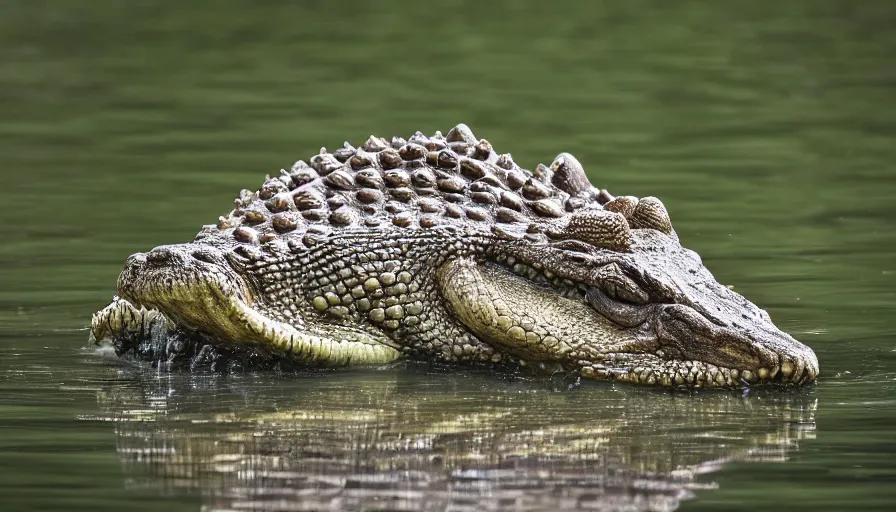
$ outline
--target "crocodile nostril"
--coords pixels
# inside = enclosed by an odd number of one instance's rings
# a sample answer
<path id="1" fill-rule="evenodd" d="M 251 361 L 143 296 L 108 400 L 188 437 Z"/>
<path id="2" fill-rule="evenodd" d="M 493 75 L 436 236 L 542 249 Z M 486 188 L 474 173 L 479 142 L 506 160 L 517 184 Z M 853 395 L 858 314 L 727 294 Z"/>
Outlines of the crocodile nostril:
<path id="1" fill-rule="evenodd" d="M 125 267 L 131 267 L 138 264 L 143 263 L 146 259 L 146 253 L 136 253 L 131 255 L 127 258 L 125 263 Z"/>
<path id="2" fill-rule="evenodd" d="M 194 250 L 190 255 L 195 259 L 207 263 L 216 263 L 217 261 L 215 254 L 208 251 L 202 250 Z"/>
<path id="3" fill-rule="evenodd" d="M 146 254 L 147 261 L 156 262 L 164 262 L 169 260 L 171 256 L 171 252 L 165 248 L 156 248 Z"/>

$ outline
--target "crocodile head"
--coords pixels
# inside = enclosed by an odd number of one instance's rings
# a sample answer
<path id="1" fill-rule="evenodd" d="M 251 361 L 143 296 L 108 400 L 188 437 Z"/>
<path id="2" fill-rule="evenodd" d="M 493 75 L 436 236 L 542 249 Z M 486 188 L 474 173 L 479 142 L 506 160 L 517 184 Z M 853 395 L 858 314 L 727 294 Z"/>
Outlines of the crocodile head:
<path id="1" fill-rule="evenodd" d="M 665 385 L 694 385 L 737 387 L 742 384 L 763 383 L 801 385 L 815 381 L 818 373 L 818 363 L 813 350 L 774 326 L 768 313 L 728 287 L 717 282 L 697 253 L 681 246 L 674 233 L 667 234 L 651 229 L 634 229 L 631 234 L 632 243 L 628 252 L 596 256 L 600 260 L 594 281 L 589 282 L 584 294 L 586 303 L 620 335 L 619 351 L 609 361 L 607 372 L 621 366 L 620 377 L 624 380 L 651 383 L 657 381 Z"/>
<path id="2" fill-rule="evenodd" d="M 589 222 L 621 225 L 625 246 L 583 244 L 578 236 L 562 235 L 560 240 L 548 246 L 507 247 L 496 250 L 496 263 L 457 262 L 446 265 L 440 273 L 443 295 L 461 321 L 479 336 L 530 362 L 565 360 L 587 377 L 678 387 L 741 387 L 759 384 L 802 385 L 815 381 L 819 367 L 814 351 L 774 326 L 767 312 L 715 280 L 696 253 L 681 246 L 675 234 L 654 229 L 629 229 L 619 214 L 603 212 L 589 217 Z"/>
<path id="3" fill-rule="evenodd" d="M 586 377 L 679 387 L 741 387 L 759 384 L 802 385 L 816 381 L 819 361 L 811 349 L 775 327 L 768 313 L 715 279 L 696 252 L 682 247 L 663 204 L 656 198 L 615 197 L 591 187 L 580 165 L 571 155 L 561 154 L 552 165 L 555 185 L 571 194 L 595 198 L 592 204 L 564 216 L 545 228 L 550 240 L 547 244 L 499 244 L 492 252 L 493 263 L 455 262 L 440 270 L 443 295 L 461 321 L 480 336 L 529 361 L 563 360 L 575 366 Z"/>
<path id="4" fill-rule="evenodd" d="M 126 330 L 144 332 L 146 322 L 164 318 L 166 328 L 202 332 L 229 344 L 267 347 L 306 362 L 328 366 L 395 361 L 408 355 L 446 361 L 515 361 L 549 371 L 572 371 L 585 377 L 675 387 L 740 387 L 765 384 L 802 385 L 815 381 L 819 366 L 813 351 L 776 327 L 766 312 L 715 280 L 695 252 L 682 247 L 662 203 L 655 198 L 613 197 L 591 185 L 577 160 L 562 153 L 549 168 L 541 165 L 538 185 L 530 172 L 526 183 L 543 196 L 524 203 L 508 194 L 510 179 L 477 171 L 477 180 L 492 179 L 471 192 L 472 184 L 444 173 L 446 199 L 440 204 L 431 199 L 433 180 L 422 184 L 420 194 L 409 192 L 407 175 L 394 179 L 409 205 L 418 200 L 420 223 L 408 226 L 406 210 L 390 210 L 379 192 L 352 191 L 352 181 L 390 192 L 382 171 L 370 172 L 372 148 L 356 173 L 332 171 L 328 184 L 315 176 L 289 188 L 279 181 L 271 194 L 245 192 L 231 216 L 208 228 L 192 243 L 163 246 L 129 257 L 118 283 L 119 299 L 94 317 L 92 332 L 98 340 Z M 473 196 L 494 189 L 500 200 L 490 199 L 496 221 L 483 221 L 484 215 L 448 216 L 437 226 L 431 216 Z M 345 215 L 333 229 L 299 224 L 308 204 L 313 212 L 327 205 Z M 550 204 L 553 197 L 566 198 L 566 211 Z M 501 220 L 503 202 L 517 209 Z M 489 148 L 481 159 L 488 163 L 496 158 Z M 395 169 L 400 152 L 393 152 L 389 166 Z"/>
<path id="5" fill-rule="evenodd" d="M 444 266 L 442 294 L 464 324 L 480 336 L 519 355 L 523 360 L 541 362 L 561 358 L 574 364 L 585 377 L 678 387 L 718 387 L 735 388 L 763 384 L 800 386 L 815 381 L 819 366 L 814 351 L 774 326 L 768 313 L 715 279 L 696 252 L 683 248 L 674 232 L 647 228 L 630 229 L 619 214 L 601 212 L 590 216 L 587 223 L 611 223 L 625 242 L 623 246 L 583 244 L 580 237 L 566 232 L 552 245 L 504 248 L 497 250 L 496 264 L 455 263 Z"/>

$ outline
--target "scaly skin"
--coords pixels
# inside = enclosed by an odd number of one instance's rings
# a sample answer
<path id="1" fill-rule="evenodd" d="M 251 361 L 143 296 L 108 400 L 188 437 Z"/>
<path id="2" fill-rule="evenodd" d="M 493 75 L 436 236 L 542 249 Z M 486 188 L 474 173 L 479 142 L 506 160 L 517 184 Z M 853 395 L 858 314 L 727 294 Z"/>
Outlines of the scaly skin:
<path id="1" fill-rule="evenodd" d="M 678 387 L 739 387 L 759 384 L 802 385 L 815 381 L 819 366 L 812 350 L 776 328 L 767 313 L 716 281 L 695 253 L 681 246 L 662 203 L 656 198 L 615 197 L 591 185 L 577 159 L 563 153 L 548 167 L 540 165 L 532 172 L 519 168 L 508 155 L 497 155 L 486 140 L 476 140 L 466 125 L 458 125 L 445 136 L 380 139 L 372 136 L 359 150 L 348 145 L 330 154 L 324 149 L 307 164 L 300 161 L 255 191 L 242 190 L 232 212 L 201 231 L 191 243 L 164 246 L 130 256 L 118 280 L 118 297 L 92 320 L 92 337 L 112 339 L 122 352 L 132 345 L 121 340 L 202 338 L 204 345 L 263 351 L 264 357 L 323 367 L 385 363 L 405 359 L 534 367 L 546 372 L 575 372 L 585 377 Z"/>

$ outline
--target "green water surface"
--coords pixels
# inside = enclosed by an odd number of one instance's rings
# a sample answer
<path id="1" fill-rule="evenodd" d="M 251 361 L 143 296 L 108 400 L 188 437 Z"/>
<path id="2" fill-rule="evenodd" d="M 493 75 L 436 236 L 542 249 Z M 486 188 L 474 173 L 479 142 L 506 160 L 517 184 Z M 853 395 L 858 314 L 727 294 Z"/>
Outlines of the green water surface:
<path id="1" fill-rule="evenodd" d="M 821 0 L 765 1 L 430 2 L 6 0 L 0 3 L 0 503 L 1 510 L 573 510 L 888 510 L 896 501 L 896 171 L 896 3 Z M 414 367 L 320 375 L 185 375 L 134 367 L 98 354 L 86 344 L 89 316 L 108 302 L 127 254 L 185 240 L 229 210 L 239 189 L 259 186 L 265 175 L 347 140 L 360 145 L 371 133 L 386 136 L 446 131 L 460 121 L 528 169 L 566 150 L 582 160 L 594 184 L 619 194 L 662 198 L 684 245 L 698 251 L 718 279 L 767 309 L 778 325 L 817 350 L 822 373 L 816 386 L 802 392 L 686 395 L 598 383 L 567 390 L 551 383 L 484 374 L 451 375 Z"/>

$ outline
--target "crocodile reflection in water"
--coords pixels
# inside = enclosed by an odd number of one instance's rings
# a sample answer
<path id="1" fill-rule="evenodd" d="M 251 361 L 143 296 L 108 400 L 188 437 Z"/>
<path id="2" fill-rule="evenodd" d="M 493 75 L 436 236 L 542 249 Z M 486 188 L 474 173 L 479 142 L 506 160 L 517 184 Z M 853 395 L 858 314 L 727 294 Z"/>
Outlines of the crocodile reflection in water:
<path id="1" fill-rule="evenodd" d="M 137 378 L 133 386 L 113 386 L 99 394 L 104 416 L 115 423 L 119 455 L 130 481 L 169 491 L 200 492 L 206 505 L 214 509 L 385 510 L 588 510 L 673 510 L 696 489 L 712 488 L 715 484 L 704 475 L 728 461 L 785 461 L 801 440 L 814 435 L 815 399 L 802 394 L 737 397 L 729 394 L 684 395 L 601 386 L 564 393 L 532 388 L 532 382 L 498 382 L 478 376 L 392 372 L 354 372 L 318 378 L 288 379 L 257 375 L 240 378 L 168 374 L 161 380 Z"/>

